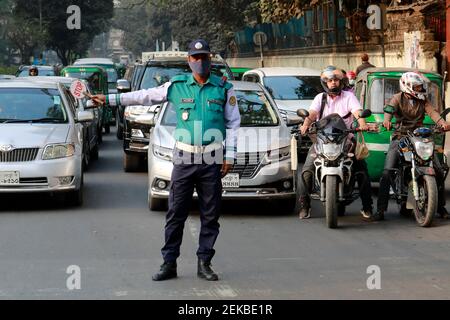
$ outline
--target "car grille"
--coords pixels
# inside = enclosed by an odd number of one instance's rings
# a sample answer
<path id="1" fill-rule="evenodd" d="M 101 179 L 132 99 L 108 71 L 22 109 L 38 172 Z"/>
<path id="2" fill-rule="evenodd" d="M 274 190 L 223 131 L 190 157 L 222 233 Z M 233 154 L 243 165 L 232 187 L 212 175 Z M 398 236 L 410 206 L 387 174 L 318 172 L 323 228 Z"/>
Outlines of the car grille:
<path id="1" fill-rule="evenodd" d="M 237 153 L 235 163 L 229 173 L 238 173 L 240 178 L 252 178 L 257 172 L 260 166 L 261 161 L 265 154 L 266 153 Z"/>
<path id="2" fill-rule="evenodd" d="M 20 184 L 48 184 L 48 181 L 46 177 L 38 177 L 34 178 L 20 178 Z"/>
<path id="3" fill-rule="evenodd" d="M 0 152 L 0 162 L 26 162 L 35 160 L 39 150 L 38 148 L 24 148 L 20 149 L 15 149 L 11 151 L 5 152 Z"/>

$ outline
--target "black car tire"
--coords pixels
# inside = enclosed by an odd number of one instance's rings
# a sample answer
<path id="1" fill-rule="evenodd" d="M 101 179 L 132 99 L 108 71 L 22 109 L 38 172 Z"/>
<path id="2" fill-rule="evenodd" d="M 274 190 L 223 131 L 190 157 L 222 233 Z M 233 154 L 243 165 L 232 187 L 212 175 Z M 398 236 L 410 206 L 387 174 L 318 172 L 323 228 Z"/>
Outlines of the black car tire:
<path id="1" fill-rule="evenodd" d="M 99 156 L 99 147 L 97 143 L 93 149 L 92 148 L 91 155 L 91 159 L 94 160 L 98 160 Z"/>
<path id="2" fill-rule="evenodd" d="M 97 131 L 98 140 L 98 144 L 101 144 L 103 141 L 103 137 L 102 128 L 100 127 Z"/>
<path id="3" fill-rule="evenodd" d="M 125 172 L 134 172 L 138 171 L 140 163 L 141 158 L 140 155 L 131 153 L 130 154 L 126 153 L 124 153 L 123 162 L 123 167 Z"/>
<path id="4" fill-rule="evenodd" d="M 162 199 L 151 197 L 149 194 L 148 199 L 149 211 L 163 211 L 167 210 L 168 205 L 168 201 L 166 199 Z"/>

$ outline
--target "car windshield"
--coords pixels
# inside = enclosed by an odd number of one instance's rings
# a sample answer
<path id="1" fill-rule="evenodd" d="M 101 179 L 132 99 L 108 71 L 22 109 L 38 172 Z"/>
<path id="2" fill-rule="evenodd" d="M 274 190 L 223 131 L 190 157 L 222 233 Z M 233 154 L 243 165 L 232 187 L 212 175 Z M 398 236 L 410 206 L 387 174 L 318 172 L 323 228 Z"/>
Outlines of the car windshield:
<path id="1" fill-rule="evenodd" d="M 275 110 L 268 99 L 262 91 L 253 91 L 235 90 L 241 118 L 241 127 L 254 127 L 277 126 L 279 123 L 278 117 Z M 170 102 L 165 109 L 161 125 L 166 126 L 176 126 L 177 121 L 175 108 Z"/>
<path id="2" fill-rule="evenodd" d="M 191 71 L 188 65 L 178 65 L 156 66 L 150 66 L 146 68 L 142 80 L 141 84 L 140 89 L 145 89 L 157 87 L 165 83 L 170 81 L 171 78 L 177 75 L 190 75 Z"/>
<path id="3" fill-rule="evenodd" d="M 54 70 L 50 69 L 42 69 L 38 67 L 38 75 L 41 76 L 55 76 Z M 28 77 L 29 75 L 29 69 L 27 68 L 22 70 L 21 70 L 19 74 L 18 73 L 18 77 Z"/>
<path id="4" fill-rule="evenodd" d="M 169 81 L 176 75 L 191 75 L 192 71 L 187 63 L 179 63 L 177 64 L 163 64 L 156 66 L 149 66 L 145 68 L 145 72 L 141 82 L 140 89 L 146 89 L 160 86 Z M 219 65 L 213 64 L 211 69 L 211 73 L 218 76 L 222 77 L 225 73 L 221 70 L 225 70 L 223 65 Z"/>
<path id="5" fill-rule="evenodd" d="M 399 78 L 385 78 L 383 79 L 374 79 L 372 83 L 370 88 L 369 105 L 370 110 L 374 113 L 383 113 L 384 106 L 389 103 L 393 95 L 400 92 L 399 83 Z M 428 87 L 429 93 L 428 98 L 433 106 L 435 107 L 438 112 L 442 112 L 442 106 L 439 87 L 435 82 L 429 82 Z M 385 97 L 381 100 L 380 97 Z"/>
<path id="6" fill-rule="evenodd" d="M 67 114 L 62 101 L 59 91 L 55 89 L 21 88 L 0 88 L 0 123 L 40 122 L 45 123 L 65 123 L 68 121 Z"/>
<path id="7" fill-rule="evenodd" d="M 320 76 L 269 76 L 264 78 L 264 82 L 265 86 L 272 95 L 274 99 L 281 100 L 312 100 L 319 93 L 323 91 L 320 81 Z"/>
<path id="8" fill-rule="evenodd" d="M 100 74 L 97 72 L 84 71 L 82 72 L 78 71 L 74 72 L 75 71 L 68 71 L 70 72 L 65 72 L 65 76 L 68 77 L 80 79 L 85 79 L 88 83 L 90 87 L 94 92 L 98 92 L 102 91 L 102 89 L 100 81 Z"/>

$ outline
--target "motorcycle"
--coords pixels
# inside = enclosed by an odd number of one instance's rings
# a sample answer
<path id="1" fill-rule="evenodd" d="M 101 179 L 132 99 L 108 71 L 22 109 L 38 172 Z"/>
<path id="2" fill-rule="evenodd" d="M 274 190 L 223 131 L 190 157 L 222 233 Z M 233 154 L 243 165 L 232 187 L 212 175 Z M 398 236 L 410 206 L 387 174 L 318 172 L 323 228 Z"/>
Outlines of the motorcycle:
<path id="1" fill-rule="evenodd" d="M 435 126 L 429 128 L 425 127 L 419 127 L 412 131 L 408 131 L 406 136 L 402 137 L 399 141 L 398 146 L 398 150 L 400 157 L 400 163 L 397 169 L 392 169 L 391 184 L 393 193 L 396 200 L 400 207 L 400 213 L 403 215 L 408 215 L 408 211 L 412 210 L 417 223 L 422 227 L 430 227 L 437 210 L 438 200 L 438 190 L 433 163 L 435 147 L 434 136 L 444 133 L 441 129 Z M 443 171 L 444 169 L 444 179 L 447 177 L 449 169 L 444 160 Z M 442 115 L 443 120 L 450 110 L 448 108 Z"/>
<path id="2" fill-rule="evenodd" d="M 329 228 L 337 228 L 338 224 L 338 215 L 343 215 L 346 207 L 359 197 L 355 190 L 355 176 L 360 173 L 352 171 L 355 143 L 350 139 L 348 139 L 349 134 L 359 132 L 358 128 L 348 130 L 342 117 L 337 114 L 331 114 L 318 121 L 311 124 L 308 132 L 314 142 L 314 146 L 316 153 L 316 158 L 314 159 L 315 171 L 313 192 L 311 196 L 312 199 L 317 199 L 323 202 L 325 207 L 326 223 Z M 300 108 L 296 114 L 303 119 L 309 116 L 309 112 Z M 366 118 L 371 115 L 371 111 L 367 109 L 361 113 L 361 118 Z M 303 179 L 302 174 L 297 174 L 298 179 Z"/>

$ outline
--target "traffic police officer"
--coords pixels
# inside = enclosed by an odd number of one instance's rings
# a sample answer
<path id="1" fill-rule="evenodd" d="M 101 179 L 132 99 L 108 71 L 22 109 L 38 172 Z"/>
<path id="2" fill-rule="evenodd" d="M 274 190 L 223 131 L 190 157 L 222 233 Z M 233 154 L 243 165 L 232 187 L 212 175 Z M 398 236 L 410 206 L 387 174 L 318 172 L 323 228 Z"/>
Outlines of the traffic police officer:
<path id="1" fill-rule="evenodd" d="M 237 130 L 240 125 L 240 116 L 236 98 L 232 85 L 223 78 L 211 74 L 211 54 L 209 46 L 206 41 L 199 39 L 189 44 L 188 61 L 193 75 L 179 75 L 159 87 L 121 94 L 104 96 L 99 94 L 93 99 L 113 106 L 120 105 L 151 105 L 167 101 L 171 102 L 175 107 L 177 116 L 177 127 L 174 135 L 176 142 L 173 159 L 174 165 L 171 180 L 169 200 L 169 209 L 166 217 L 165 234 L 165 244 L 161 251 L 164 261 L 159 272 L 153 276 L 153 280 L 159 281 L 177 277 L 177 267 L 176 260 L 179 256 L 184 227 L 195 187 L 198 194 L 201 222 L 198 251 L 198 277 L 212 281 L 218 280 L 218 275 L 210 268 L 211 260 L 215 253 L 214 247 L 219 231 L 219 214 L 222 190 L 221 178 L 225 176 L 234 162 L 237 143 Z M 225 142 L 225 158 L 223 152 L 223 142 Z"/>

